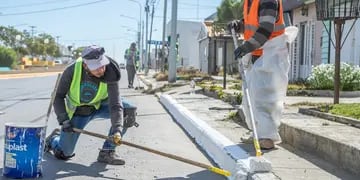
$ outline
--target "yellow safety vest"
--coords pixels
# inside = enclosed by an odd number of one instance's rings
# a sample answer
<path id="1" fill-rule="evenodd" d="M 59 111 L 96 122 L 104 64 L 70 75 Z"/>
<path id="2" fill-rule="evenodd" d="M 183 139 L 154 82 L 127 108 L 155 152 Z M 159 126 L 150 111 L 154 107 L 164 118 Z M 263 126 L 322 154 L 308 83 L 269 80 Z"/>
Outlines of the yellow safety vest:
<path id="1" fill-rule="evenodd" d="M 72 119 L 74 112 L 75 114 L 76 107 L 84 105 L 94 106 L 97 111 L 100 107 L 102 99 L 103 100 L 107 98 L 108 96 L 107 88 L 107 84 L 102 82 L 100 82 L 98 90 L 96 96 L 90 101 L 92 102 L 85 103 L 81 103 L 80 100 L 80 88 L 82 72 L 82 59 L 81 57 L 76 60 L 73 77 L 72 80 L 69 92 L 66 97 L 66 110 L 69 118 Z"/>

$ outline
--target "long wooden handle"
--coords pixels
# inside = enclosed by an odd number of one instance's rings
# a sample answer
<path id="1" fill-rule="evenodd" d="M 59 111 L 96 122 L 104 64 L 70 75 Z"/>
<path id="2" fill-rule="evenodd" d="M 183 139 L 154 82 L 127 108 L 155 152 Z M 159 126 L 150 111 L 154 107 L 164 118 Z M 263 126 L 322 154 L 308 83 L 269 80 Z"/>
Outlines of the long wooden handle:
<path id="1" fill-rule="evenodd" d="M 46 118 L 46 126 L 51 112 L 52 107 L 55 97 L 58 86 L 60 81 L 61 73 L 59 73 L 57 77 L 57 79 L 53 90 L 51 94 L 50 102 L 48 108 Z"/>
<path id="2" fill-rule="evenodd" d="M 176 160 L 193 165 L 195 166 L 204 168 L 209 170 L 215 173 L 220 174 L 226 176 L 230 176 L 231 174 L 230 172 L 219 168 L 215 167 L 202 163 L 198 162 L 188 159 L 175 155 L 163 152 L 153 149 L 143 146 L 128 142 L 127 141 L 121 140 L 119 144 L 116 145 L 118 145 L 122 144 L 136 148 L 146 151 L 156 154 L 166 157 Z M 74 131 L 78 133 L 86 134 L 92 136 L 104 139 L 111 141 L 113 141 L 113 139 L 111 137 L 96 133 L 80 129 L 76 128 L 73 128 Z"/>

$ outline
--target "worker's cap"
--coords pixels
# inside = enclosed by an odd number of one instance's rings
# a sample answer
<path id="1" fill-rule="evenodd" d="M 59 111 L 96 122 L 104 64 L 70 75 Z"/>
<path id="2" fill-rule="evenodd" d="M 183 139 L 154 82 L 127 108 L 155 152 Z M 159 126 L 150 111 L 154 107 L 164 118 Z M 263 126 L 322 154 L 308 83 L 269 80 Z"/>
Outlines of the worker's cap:
<path id="1" fill-rule="evenodd" d="M 135 48 L 136 47 L 136 43 L 132 42 L 134 43 L 131 43 L 131 47 Z"/>
<path id="2" fill-rule="evenodd" d="M 110 63 L 109 59 L 104 55 L 105 51 L 103 47 L 101 47 L 94 45 L 93 45 L 86 47 L 82 52 L 82 57 L 84 62 L 88 67 L 91 70 L 95 70 Z"/>

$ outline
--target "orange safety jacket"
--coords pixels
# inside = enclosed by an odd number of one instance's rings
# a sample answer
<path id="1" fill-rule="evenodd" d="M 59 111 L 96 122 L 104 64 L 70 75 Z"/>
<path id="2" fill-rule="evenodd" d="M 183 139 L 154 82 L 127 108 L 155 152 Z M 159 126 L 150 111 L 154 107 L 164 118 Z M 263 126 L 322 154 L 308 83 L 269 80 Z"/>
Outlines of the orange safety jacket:
<path id="1" fill-rule="evenodd" d="M 255 33 L 259 26 L 259 19 L 258 12 L 259 14 L 260 1 L 262 0 L 253 0 L 250 9 L 248 9 L 249 5 L 249 0 L 245 0 L 243 8 L 244 26 L 245 24 L 244 33 L 244 38 L 245 40 L 249 40 Z M 283 12 L 282 1 L 280 0 L 278 1 L 279 5 L 279 9 L 278 16 L 279 17 L 275 23 L 274 31 L 272 33 L 269 38 L 270 39 L 271 39 L 284 33 L 285 32 L 285 28 L 283 16 Z M 257 56 L 261 56 L 263 52 L 261 48 L 257 49 L 252 52 L 252 55 Z"/>

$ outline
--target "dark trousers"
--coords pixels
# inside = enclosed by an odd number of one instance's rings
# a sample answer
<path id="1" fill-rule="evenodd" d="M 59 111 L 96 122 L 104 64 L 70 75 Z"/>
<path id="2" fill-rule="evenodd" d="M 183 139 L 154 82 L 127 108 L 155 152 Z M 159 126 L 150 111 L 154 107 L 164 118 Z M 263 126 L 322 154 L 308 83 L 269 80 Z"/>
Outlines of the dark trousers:
<path id="1" fill-rule="evenodd" d="M 136 71 L 135 70 L 135 66 L 133 65 L 126 65 L 126 67 L 128 78 L 128 83 L 129 85 L 133 85 L 133 83 Z"/>

